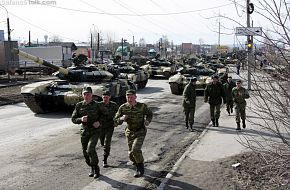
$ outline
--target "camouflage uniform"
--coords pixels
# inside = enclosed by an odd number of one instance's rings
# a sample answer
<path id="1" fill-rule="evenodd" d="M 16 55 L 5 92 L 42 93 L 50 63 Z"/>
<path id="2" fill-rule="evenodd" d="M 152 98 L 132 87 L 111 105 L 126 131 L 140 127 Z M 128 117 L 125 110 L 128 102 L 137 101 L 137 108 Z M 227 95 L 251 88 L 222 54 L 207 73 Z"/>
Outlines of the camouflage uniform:
<path id="1" fill-rule="evenodd" d="M 226 97 L 226 109 L 229 114 L 233 112 L 232 109 L 233 111 L 233 101 L 232 90 L 236 85 L 232 80 L 231 82 L 227 82 L 224 84 L 224 88 Z"/>
<path id="2" fill-rule="evenodd" d="M 185 88 L 183 92 L 183 105 L 185 116 L 186 128 L 188 128 L 188 122 L 189 122 L 191 129 L 194 122 L 195 107 L 196 101 L 196 86 L 190 82 L 185 86 Z"/>
<path id="3" fill-rule="evenodd" d="M 118 105 L 114 102 L 110 101 L 107 105 L 103 102 L 102 102 L 99 103 L 101 108 L 102 108 L 102 117 L 100 118 L 101 128 L 102 129 L 100 139 L 101 143 L 104 147 L 104 158 L 106 158 L 108 157 L 110 153 L 110 149 L 111 141 L 114 130 L 114 117 L 116 113 L 118 110 Z"/>
<path id="4" fill-rule="evenodd" d="M 220 116 L 220 108 L 222 103 L 222 99 L 225 103 L 225 94 L 223 86 L 220 82 L 215 83 L 217 84 L 210 83 L 212 84 L 207 85 L 205 89 L 205 97 L 204 95 L 205 102 L 209 102 L 210 106 L 210 116 L 213 123 L 213 126 L 218 126 L 218 120 Z"/>
<path id="5" fill-rule="evenodd" d="M 249 98 L 249 94 L 247 90 L 245 88 L 241 87 L 238 89 L 236 86 L 232 91 L 232 95 L 234 100 L 235 106 L 236 115 L 237 129 L 239 129 L 240 123 L 240 117 L 242 120 L 243 124 L 243 128 L 245 128 L 245 123 L 246 115 L 245 111 L 246 107 L 246 101 L 245 99 Z"/>
<path id="6" fill-rule="evenodd" d="M 129 103 L 125 103 L 121 105 L 117 113 L 116 112 L 115 120 L 117 124 L 122 124 L 123 121 L 119 119 L 124 115 L 128 116 L 127 120 L 126 118 L 127 126 L 125 130 L 125 135 L 127 140 L 129 151 L 129 159 L 135 164 L 143 163 L 145 161 L 144 160 L 141 149 L 146 135 L 147 130 L 144 124 L 145 119 L 150 122 L 151 122 L 153 114 L 146 104 L 137 102 L 135 106 L 131 107 Z"/>
<path id="7" fill-rule="evenodd" d="M 99 126 L 99 128 L 94 128 L 93 125 L 94 122 L 98 121 L 99 118 L 101 113 L 100 112 L 100 107 L 98 103 L 94 101 L 93 101 L 88 104 L 83 101 L 81 102 L 77 103 L 74 110 L 72 114 L 72 122 L 76 124 L 82 124 L 80 129 L 81 139 L 82 148 L 84 157 L 85 157 L 86 163 L 90 166 L 97 166 L 99 161 L 98 158 L 96 151 L 96 147 L 100 134 L 101 130 Z M 82 123 L 81 118 L 87 115 L 88 119 L 86 123 Z"/>

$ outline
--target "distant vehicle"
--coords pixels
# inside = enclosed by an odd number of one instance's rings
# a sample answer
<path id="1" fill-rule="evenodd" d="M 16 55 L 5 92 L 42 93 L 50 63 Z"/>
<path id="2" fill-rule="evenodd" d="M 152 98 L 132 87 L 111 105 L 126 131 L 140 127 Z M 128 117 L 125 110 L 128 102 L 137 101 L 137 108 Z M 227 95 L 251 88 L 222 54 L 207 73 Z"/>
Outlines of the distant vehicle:
<path id="1" fill-rule="evenodd" d="M 100 50 L 98 54 L 97 62 L 99 63 L 103 63 L 108 64 L 113 62 L 111 61 L 113 58 L 113 54 L 111 50 Z"/>
<path id="2" fill-rule="evenodd" d="M 177 65 L 168 61 L 156 59 L 152 59 L 154 60 L 148 61 L 148 64 L 146 65 L 141 66 L 142 69 L 144 69 L 144 71 L 148 72 L 149 76 L 151 77 L 158 76 L 162 76 L 168 79 L 171 75 L 173 75 L 177 73 Z"/>
<path id="3" fill-rule="evenodd" d="M 148 56 L 146 56 L 150 59 L 152 59 L 156 57 L 157 53 L 158 52 L 154 49 L 150 49 L 148 52 Z"/>
<path id="4" fill-rule="evenodd" d="M 128 46 L 118 46 L 118 47 L 115 52 L 115 56 L 120 55 L 122 57 L 123 61 L 128 61 L 130 58 L 132 53 L 130 47 Z"/>

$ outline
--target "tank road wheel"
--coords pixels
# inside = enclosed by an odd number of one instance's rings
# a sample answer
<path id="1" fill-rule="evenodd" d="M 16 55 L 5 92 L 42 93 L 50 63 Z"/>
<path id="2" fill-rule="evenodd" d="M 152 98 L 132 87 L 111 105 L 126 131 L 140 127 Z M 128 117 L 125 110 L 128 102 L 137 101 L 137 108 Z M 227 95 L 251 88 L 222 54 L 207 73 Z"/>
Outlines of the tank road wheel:
<path id="1" fill-rule="evenodd" d="M 170 83 L 170 85 L 171 93 L 177 95 L 181 95 L 183 91 L 182 90 L 180 86 L 182 86 L 176 83 Z"/>
<path id="2" fill-rule="evenodd" d="M 37 101 L 35 97 L 36 96 L 34 96 L 30 94 L 22 94 L 23 96 L 24 103 L 26 104 L 28 108 L 30 108 L 31 111 L 37 114 L 41 114 L 46 112 L 43 108 L 41 104 L 41 102 Z"/>

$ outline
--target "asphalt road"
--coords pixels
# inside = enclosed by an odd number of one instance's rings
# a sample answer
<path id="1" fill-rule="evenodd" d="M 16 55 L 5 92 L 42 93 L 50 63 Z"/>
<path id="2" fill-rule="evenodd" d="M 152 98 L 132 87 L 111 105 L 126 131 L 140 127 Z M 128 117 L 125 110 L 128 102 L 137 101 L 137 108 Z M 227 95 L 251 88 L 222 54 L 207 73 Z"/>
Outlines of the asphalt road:
<path id="1" fill-rule="evenodd" d="M 124 133 L 125 124 L 116 128 L 114 133 L 111 150 L 111 155 L 108 160 L 110 168 L 101 168 L 101 176 L 98 180 L 88 177 L 89 168 L 85 163 L 82 155 L 79 132 L 79 126 L 71 123 L 70 117 L 70 113 L 53 113 L 36 115 L 29 110 L 24 103 L 4 106 L 0 106 L 0 189 L 6 190 L 14 190 L 19 189 L 23 190 L 44 189 L 69 189 L 71 190 L 78 189 L 155 189 L 160 184 L 160 180 L 168 173 L 174 164 L 187 148 L 197 137 L 209 122 L 209 118 L 208 105 L 203 103 L 203 97 L 198 97 L 196 115 L 195 132 L 188 132 L 184 126 L 182 108 L 181 104 L 182 96 L 172 95 L 167 80 L 149 80 L 147 87 L 137 92 L 138 101 L 147 103 L 154 113 L 154 118 L 148 129 L 148 131 L 143 148 L 143 152 L 145 159 L 145 176 L 138 179 L 132 177 L 133 172 L 133 167 L 128 160 L 127 153 L 127 146 Z M 98 145 L 97 150 L 100 160 L 102 160 L 103 148 Z"/>

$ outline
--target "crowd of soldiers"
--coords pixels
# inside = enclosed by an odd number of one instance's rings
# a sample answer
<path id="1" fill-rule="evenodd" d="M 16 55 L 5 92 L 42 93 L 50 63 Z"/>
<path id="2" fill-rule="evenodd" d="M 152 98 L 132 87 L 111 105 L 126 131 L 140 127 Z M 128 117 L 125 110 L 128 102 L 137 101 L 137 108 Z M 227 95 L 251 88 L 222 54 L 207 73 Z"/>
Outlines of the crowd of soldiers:
<path id="1" fill-rule="evenodd" d="M 123 104 L 119 107 L 115 102 L 110 101 L 111 95 L 109 91 L 105 91 L 102 96 L 103 101 L 99 102 L 93 101 L 92 88 L 90 87 L 84 87 L 82 92 L 83 100 L 76 105 L 72 115 L 72 122 L 76 124 L 81 124 L 81 142 L 83 155 L 88 166 L 90 166 L 91 170 L 89 174 L 90 177 L 98 178 L 100 176 L 100 172 L 98 156 L 96 150 L 96 146 L 99 139 L 104 149 L 103 158 L 103 167 L 108 167 L 107 159 L 110 154 L 111 141 L 114 130 L 114 128 L 121 124 L 125 121 L 127 124 L 125 131 L 125 135 L 127 140 L 129 152 L 129 158 L 136 167 L 136 172 L 133 177 L 141 177 L 144 173 L 144 160 L 141 149 L 146 135 L 147 130 L 146 128 L 152 120 L 152 111 L 147 105 L 136 101 L 137 96 L 135 90 L 128 90 L 126 93 L 127 102 Z"/>
<path id="2" fill-rule="evenodd" d="M 108 158 L 110 154 L 111 144 L 114 128 L 126 121 L 127 125 L 125 132 L 128 148 L 128 154 L 129 160 L 137 167 L 133 177 L 140 177 L 144 175 L 144 160 L 141 149 L 147 132 L 147 127 L 152 120 L 153 114 L 150 108 L 144 103 L 137 102 L 136 90 L 126 90 L 126 98 L 127 102 L 123 104 L 119 107 L 116 103 L 110 100 L 111 96 L 110 91 L 104 91 L 102 95 L 102 102 L 94 101 L 91 87 L 84 87 L 82 93 L 83 101 L 77 103 L 72 114 L 72 122 L 76 124 L 81 124 L 81 142 L 83 155 L 87 164 L 90 168 L 89 177 L 99 178 L 100 174 L 99 162 L 96 150 L 96 148 L 99 139 L 103 148 L 103 167 L 108 167 Z M 227 76 L 226 82 L 222 84 L 218 75 L 212 75 L 212 82 L 207 85 L 204 92 L 204 102 L 210 104 L 210 116 L 213 127 L 219 127 L 219 121 L 222 103 L 226 104 L 226 110 L 230 116 L 233 112 L 234 104 L 235 106 L 236 120 L 237 126 L 236 130 L 240 131 L 241 127 L 240 123 L 242 119 L 242 127 L 246 128 L 245 118 L 246 119 L 245 109 L 246 107 L 246 99 L 249 98 L 249 93 L 241 84 L 242 80 L 238 80 L 234 83 L 231 76 Z M 196 103 L 196 77 L 192 77 L 189 82 L 185 87 L 183 91 L 183 100 L 182 104 L 184 109 L 186 129 L 193 131 L 194 119 Z"/>
<path id="3" fill-rule="evenodd" d="M 236 84 L 232 81 L 232 77 L 230 76 L 227 77 L 227 81 L 223 84 L 219 81 L 219 77 L 215 74 L 212 78 L 212 82 L 206 86 L 204 94 L 204 102 L 206 103 L 208 102 L 210 106 L 210 116 L 212 123 L 212 127 L 219 127 L 220 110 L 222 103 L 226 104 L 226 110 L 229 115 L 234 112 L 232 111 L 235 103 L 236 122 L 237 126 L 236 130 L 240 131 L 241 129 L 240 121 L 242 120 L 242 127 L 246 129 L 246 122 L 245 124 L 246 115 L 245 111 L 246 107 L 246 101 L 245 99 L 249 98 L 249 94 L 247 90 L 241 85 L 242 81 L 237 79 Z M 183 107 L 184 109 L 186 129 L 190 128 L 191 131 L 193 131 L 194 116 L 195 112 L 196 96 L 196 83 L 197 79 L 194 77 L 190 79 L 190 81 L 185 87 L 183 93 Z"/>

